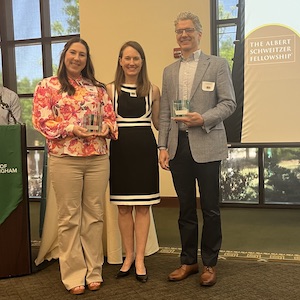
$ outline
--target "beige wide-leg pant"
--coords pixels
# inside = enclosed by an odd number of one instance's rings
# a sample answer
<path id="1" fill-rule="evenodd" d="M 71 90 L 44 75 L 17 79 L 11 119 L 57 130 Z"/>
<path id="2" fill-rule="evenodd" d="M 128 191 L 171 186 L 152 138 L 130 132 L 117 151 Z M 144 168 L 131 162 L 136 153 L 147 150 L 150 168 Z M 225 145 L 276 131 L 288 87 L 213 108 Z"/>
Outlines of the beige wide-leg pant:
<path id="1" fill-rule="evenodd" d="M 103 248 L 102 240 L 103 226 L 103 217 L 105 194 L 109 178 L 109 159 L 107 155 L 84 157 L 57 157 L 50 155 L 48 165 L 55 194 L 58 212 L 58 230 L 59 260 L 61 276 L 62 281 L 67 290 L 80 285 L 84 285 L 93 282 L 102 282 Z"/>

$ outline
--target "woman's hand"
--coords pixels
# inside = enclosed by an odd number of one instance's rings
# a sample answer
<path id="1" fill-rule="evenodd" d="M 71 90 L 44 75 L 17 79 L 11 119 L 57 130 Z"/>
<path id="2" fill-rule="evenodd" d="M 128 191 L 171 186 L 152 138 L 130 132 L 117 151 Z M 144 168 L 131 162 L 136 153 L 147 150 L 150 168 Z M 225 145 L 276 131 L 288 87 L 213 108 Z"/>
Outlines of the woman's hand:
<path id="1" fill-rule="evenodd" d="M 88 132 L 88 130 L 86 128 L 75 125 L 74 124 L 73 133 L 74 135 L 79 138 L 86 138 L 96 136 L 102 137 L 106 137 L 109 133 L 109 128 L 107 124 L 103 122 L 101 132 Z"/>
<path id="2" fill-rule="evenodd" d="M 102 123 L 102 128 L 101 132 L 95 134 L 96 136 L 105 137 L 109 134 L 109 127 L 106 123 Z"/>
<path id="3" fill-rule="evenodd" d="M 85 138 L 89 137 L 94 136 L 94 133 L 92 132 L 87 132 L 89 131 L 85 128 L 77 125 L 74 125 L 73 132 L 74 135 L 79 138 Z"/>

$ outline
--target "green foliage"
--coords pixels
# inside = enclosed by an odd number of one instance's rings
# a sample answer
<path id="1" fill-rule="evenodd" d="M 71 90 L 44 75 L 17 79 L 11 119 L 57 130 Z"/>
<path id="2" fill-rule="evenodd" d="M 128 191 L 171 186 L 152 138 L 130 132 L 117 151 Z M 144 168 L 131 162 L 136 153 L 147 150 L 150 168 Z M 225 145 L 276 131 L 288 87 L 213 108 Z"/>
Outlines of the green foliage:
<path id="1" fill-rule="evenodd" d="M 70 33 L 76 33 L 80 31 L 79 14 L 79 0 L 65 0 L 65 1 L 68 5 L 65 6 L 64 11 L 69 17 L 67 21 L 69 27 L 67 32 Z"/>
<path id="2" fill-rule="evenodd" d="M 45 142 L 43 136 L 37 131 L 33 128 L 32 121 L 32 99 L 30 98 L 24 98 L 26 99 L 21 99 L 22 117 L 22 121 L 25 125 L 26 123 L 27 142 L 27 146 L 43 146 Z"/>
<path id="3" fill-rule="evenodd" d="M 300 148 L 265 148 L 264 152 L 264 203 L 289 203 L 300 204 Z M 222 195 L 222 202 L 242 203 L 258 203 L 258 179 L 257 158 L 251 158 L 246 152 L 243 159 L 226 159 L 222 163 L 220 186 Z"/>
<path id="4" fill-rule="evenodd" d="M 29 146 L 33 146 L 44 145 L 44 139 L 41 134 L 34 129 L 32 123 L 32 98 L 22 98 L 20 99 L 22 111 L 22 121 L 25 125 L 26 123 L 27 141 L 27 145 Z M 31 80 L 26 77 L 23 78 L 17 82 L 18 93 L 21 94 L 32 94 L 34 91 L 37 84 L 40 80 L 41 79 L 35 79 Z"/>
<path id="5" fill-rule="evenodd" d="M 63 27 L 62 23 L 58 21 L 54 21 L 51 26 L 52 26 L 52 31 L 56 33 L 58 35 L 66 35 L 80 32 L 79 11 L 79 0 L 64 0 L 65 6 L 64 4 L 63 10 L 64 14 L 69 17 L 67 17 L 67 21 L 68 27 L 66 28 Z"/>
<path id="6" fill-rule="evenodd" d="M 232 38 L 229 36 L 228 35 L 227 39 L 222 41 L 221 44 L 220 49 L 220 53 L 219 53 L 221 57 L 225 58 L 228 62 L 231 68 L 232 68 L 233 64 L 234 51 L 234 47 Z"/>
<path id="7" fill-rule="evenodd" d="M 227 60 L 230 66 L 231 69 L 233 65 L 234 51 L 234 47 L 233 40 L 231 36 L 228 31 L 226 33 L 226 28 L 227 30 L 232 28 L 232 31 L 235 32 L 235 25 L 231 24 L 232 25 L 226 25 L 225 27 L 221 26 L 218 29 L 218 37 L 219 55 Z M 237 8 L 234 6 L 230 8 L 230 11 L 226 11 L 224 7 L 224 5 L 222 1 L 221 0 L 219 4 L 218 19 L 221 20 L 226 20 L 235 18 L 235 12 Z"/>
<path id="8" fill-rule="evenodd" d="M 284 160 L 286 160 L 299 159 L 300 155 L 300 148 L 268 148 L 266 151 L 266 157 L 271 158 L 273 162 L 278 162 Z"/>
<path id="9" fill-rule="evenodd" d="M 17 85 L 18 94 L 31 94 L 33 93 L 35 88 L 37 84 L 41 79 L 42 78 L 30 80 L 29 78 L 25 77 L 20 80 L 18 80 Z"/>
<path id="10" fill-rule="evenodd" d="M 218 19 L 222 20 L 229 19 L 233 18 L 234 16 L 234 11 L 236 11 L 236 6 L 232 6 L 230 9 L 230 11 L 226 11 L 224 7 L 224 5 L 222 1 L 220 1 L 218 8 L 219 8 L 219 12 L 218 10 L 219 15 Z"/>
<path id="11" fill-rule="evenodd" d="M 26 123 L 27 142 L 27 146 L 37 146 L 44 145 L 44 139 L 42 135 L 33 128 L 32 121 L 32 98 L 22 98 L 20 99 L 22 111 L 22 121 L 25 125 Z M 37 79 L 31 80 L 26 77 L 24 78 L 23 78 L 17 83 L 18 87 L 18 93 L 21 94 L 32 94 L 37 84 L 40 80 L 41 79 Z"/>
<path id="12" fill-rule="evenodd" d="M 236 202 L 234 203 L 243 202 L 255 202 L 258 198 L 258 191 L 257 184 L 254 183 L 259 176 L 253 172 L 249 172 L 244 174 L 239 167 L 235 169 L 227 169 L 226 173 L 225 171 L 221 172 L 220 189 L 221 187 L 222 198 L 223 202 Z"/>
<path id="13" fill-rule="evenodd" d="M 300 166 L 292 170 L 281 166 L 275 163 L 276 162 L 272 160 L 267 163 L 267 167 L 265 169 L 265 194 L 266 202 L 287 203 L 287 202 L 291 203 L 300 204 Z M 297 164 L 300 165 L 300 159 Z"/>
<path id="14" fill-rule="evenodd" d="M 58 21 L 54 21 L 51 25 L 52 29 L 52 31 L 56 33 L 59 36 L 64 35 L 66 34 L 66 30 L 63 27 L 62 23 Z"/>

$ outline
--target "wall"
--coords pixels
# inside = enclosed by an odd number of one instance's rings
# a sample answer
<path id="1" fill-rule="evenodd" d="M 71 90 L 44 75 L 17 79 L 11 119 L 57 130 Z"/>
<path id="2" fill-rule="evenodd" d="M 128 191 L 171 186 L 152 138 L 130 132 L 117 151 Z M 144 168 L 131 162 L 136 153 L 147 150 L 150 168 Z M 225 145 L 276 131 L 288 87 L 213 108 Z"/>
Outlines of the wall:
<path id="1" fill-rule="evenodd" d="M 175 0 L 171 1 L 163 0 L 153 0 L 149 1 L 141 0 L 130 0 L 126 1 L 114 0 L 79 0 L 80 14 L 80 27 L 81 37 L 87 41 L 91 49 L 91 53 L 96 72 L 97 79 L 105 83 L 110 83 L 113 79 L 116 67 L 118 52 L 123 43 L 129 40 L 136 40 L 143 46 L 146 56 L 149 75 L 152 82 L 161 88 L 162 75 L 164 67 L 173 62 L 173 48 L 177 46 L 174 30 L 174 21 L 179 12 L 184 11 L 190 11 L 198 15 L 203 27 L 203 33 L 200 47 L 205 53 L 210 53 L 210 0 Z M 161 196 L 176 196 L 175 195 L 170 173 L 160 169 L 161 183 Z"/>

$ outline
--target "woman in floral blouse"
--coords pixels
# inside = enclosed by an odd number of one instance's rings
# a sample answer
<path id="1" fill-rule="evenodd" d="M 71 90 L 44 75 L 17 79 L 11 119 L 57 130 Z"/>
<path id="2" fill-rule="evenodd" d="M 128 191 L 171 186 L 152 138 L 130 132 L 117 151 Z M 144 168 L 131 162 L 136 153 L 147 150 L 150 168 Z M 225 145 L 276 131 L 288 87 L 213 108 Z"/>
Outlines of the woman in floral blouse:
<path id="1" fill-rule="evenodd" d="M 50 177 L 55 193 L 58 211 L 58 229 L 59 259 L 62 282 L 71 294 L 82 294 L 85 290 L 85 284 L 91 290 L 99 290 L 102 281 L 103 247 L 102 242 L 103 220 L 103 208 L 109 176 L 109 164 L 107 138 L 117 139 L 118 134 L 115 115 L 111 101 L 108 96 L 104 85 L 95 79 L 94 70 L 87 43 L 80 38 L 76 37 L 68 41 L 63 50 L 60 60 L 58 75 L 43 79 L 36 87 L 33 104 L 33 125 L 46 139 L 49 155 L 48 165 L 50 172 Z M 98 114 L 101 118 L 99 129 L 91 131 L 84 127 L 84 119 L 87 115 L 91 118 Z"/>

